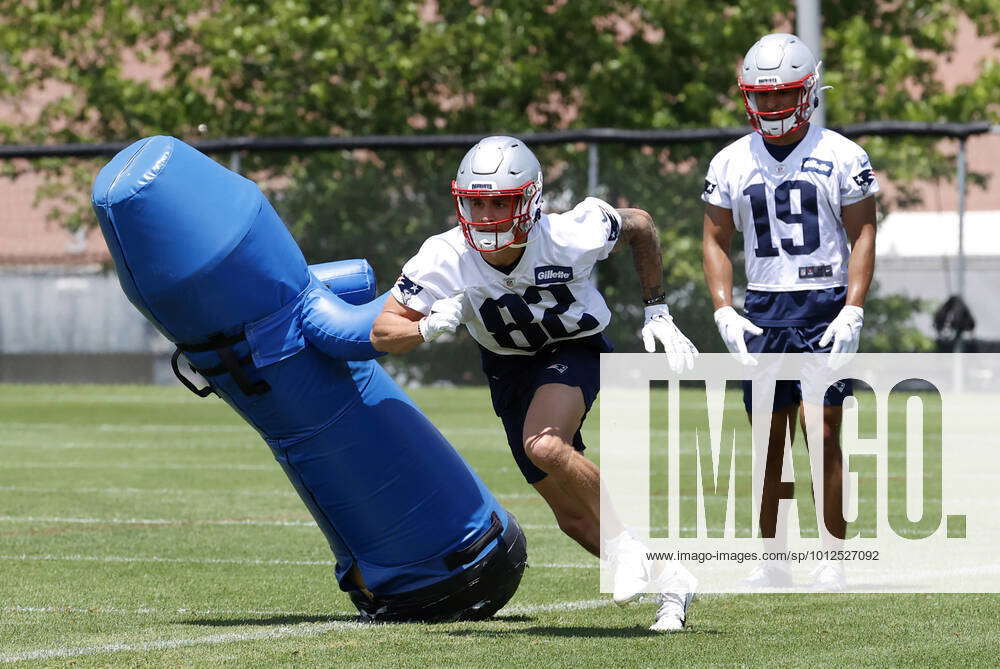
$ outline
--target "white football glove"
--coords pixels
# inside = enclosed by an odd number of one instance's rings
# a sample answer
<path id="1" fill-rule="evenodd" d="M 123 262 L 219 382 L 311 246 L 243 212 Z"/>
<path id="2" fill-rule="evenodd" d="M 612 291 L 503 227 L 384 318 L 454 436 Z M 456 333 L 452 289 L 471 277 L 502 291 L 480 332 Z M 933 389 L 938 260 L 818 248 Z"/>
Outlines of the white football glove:
<path id="1" fill-rule="evenodd" d="M 744 334 L 748 332 L 754 335 L 762 334 L 763 330 L 744 317 L 738 314 L 732 306 L 724 306 L 714 311 L 714 319 L 720 334 L 729 352 L 735 356 L 741 363 L 752 366 L 757 365 L 757 361 L 749 354 L 746 345 Z"/>
<path id="2" fill-rule="evenodd" d="M 663 345 L 672 372 L 678 373 L 686 369 L 692 369 L 694 365 L 694 358 L 698 356 L 698 351 L 688 338 L 676 327 L 666 305 L 655 305 L 644 307 L 644 324 L 641 331 L 641 335 L 646 351 L 650 353 L 655 352 L 657 340 Z"/>
<path id="3" fill-rule="evenodd" d="M 431 306 L 430 313 L 418 321 L 418 330 L 425 342 L 431 342 L 446 333 L 454 333 L 463 320 L 464 300 L 464 294 L 458 296 L 436 300 Z"/>
<path id="4" fill-rule="evenodd" d="M 863 325 L 864 313 L 861 307 L 846 304 L 825 331 L 819 342 L 819 347 L 825 347 L 833 341 L 829 361 L 830 367 L 836 369 L 847 363 L 858 350 L 860 341 L 860 332 Z"/>

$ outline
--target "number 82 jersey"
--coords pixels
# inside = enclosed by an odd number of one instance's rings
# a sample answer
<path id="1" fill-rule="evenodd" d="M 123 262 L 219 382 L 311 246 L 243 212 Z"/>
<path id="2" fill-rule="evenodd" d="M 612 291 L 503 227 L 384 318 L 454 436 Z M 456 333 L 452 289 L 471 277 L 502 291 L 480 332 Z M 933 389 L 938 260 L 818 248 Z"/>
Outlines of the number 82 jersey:
<path id="1" fill-rule="evenodd" d="M 841 217 L 841 208 L 859 202 L 880 190 L 866 152 L 854 142 L 833 131 L 811 125 L 805 136 L 782 162 L 770 155 L 759 133 L 751 133 L 732 143 L 717 154 L 710 164 L 702 196 L 703 201 L 732 211 L 735 227 L 743 233 L 748 289 L 764 291 L 793 291 L 847 286 L 847 265 L 850 252 Z"/>
<path id="2" fill-rule="evenodd" d="M 425 241 L 418 253 L 406 263 L 392 291 L 393 297 L 402 304 L 426 315 L 435 300 L 464 293 L 472 311 L 464 316 L 464 321 L 474 339 L 487 350 L 503 355 L 530 355 L 556 341 L 590 336 L 603 331 L 610 320 L 610 312 L 592 277 L 594 265 L 609 255 L 620 235 L 621 223 L 618 213 L 606 203 L 595 198 L 587 198 L 572 210 L 561 214 L 543 214 L 531 231 L 522 256 L 508 273 L 487 263 L 478 252 L 469 247 L 458 226 Z"/>

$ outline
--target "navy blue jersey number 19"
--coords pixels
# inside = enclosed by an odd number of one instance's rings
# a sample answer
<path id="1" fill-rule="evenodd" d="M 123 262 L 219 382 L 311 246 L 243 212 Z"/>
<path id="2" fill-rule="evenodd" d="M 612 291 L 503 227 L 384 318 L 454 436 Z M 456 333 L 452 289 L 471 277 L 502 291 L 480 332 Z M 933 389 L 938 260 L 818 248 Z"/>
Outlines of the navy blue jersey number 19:
<path id="1" fill-rule="evenodd" d="M 569 288 L 564 284 L 554 284 L 542 287 L 536 286 L 528 287 L 523 297 L 512 293 L 505 294 L 496 299 L 490 298 L 485 300 L 479 310 L 484 325 L 501 347 L 533 352 L 541 348 L 551 339 L 570 338 L 597 327 L 599 323 L 595 317 L 584 312 L 576 324 L 576 329 L 569 332 L 560 317 L 576 300 Z M 542 291 L 549 292 L 557 302 L 545 310 L 540 323 L 536 323 L 529 306 L 542 302 Z M 518 345 L 512 336 L 512 332 L 520 332 L 528 345 Z M 506 310 L 511 322 L 506 322 L 500 310 Z"/>
<path id="2" fill-rule="evenodd" d="M 817 194 L 816 185 L 807 181 L 794 180 L 784 182 L 777 187 L 774 192 L 775 217 L 788 225 L 802 225 L 802 243 L 797 245 L 793 238 L 781 238 L 781 248 L 790 255 L 808 255 L 819 248 L 820 243 Z M 770 218 L 768 211 L 766 190 L 764 184 L 758 183 L 747 187 L 743 192 L 750 200 L 757 242 L 755 253 L 756 257 L 773 257 L 779 255 L 779 250 L 772 244 Z M 792 213 L 791 194 L 794 190 L 799 192 L 799 213 Z"/>

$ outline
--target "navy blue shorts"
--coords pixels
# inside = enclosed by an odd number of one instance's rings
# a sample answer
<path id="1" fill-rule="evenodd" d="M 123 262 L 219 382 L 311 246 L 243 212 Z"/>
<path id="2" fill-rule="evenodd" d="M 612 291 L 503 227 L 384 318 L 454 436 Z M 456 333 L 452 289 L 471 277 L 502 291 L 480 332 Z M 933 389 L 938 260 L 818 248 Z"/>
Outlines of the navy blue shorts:
<path id="1" fill-rule="evenodd" d="M 543 385 L 555 383 L 581 388 L 585 405 L 585 418 L 598 394 L 600 387 L 600 353 L 613 351 L 613 347 L 603 334 L 561 342 L 529 356 L 515 355 L 498 355 L 480 347 L 483 370 L 488 379 L 494 411 L 501 418 L 506 434 L 509 447 L 520 470 L 529 483 L 537 483 L 548 475 L 532 463 L 524 451 L 523 428 L 526 415 L 536 390 Z M 578 426 L 572 443 L 576 450 L 583 451 L 585 446 Z"/>
<path id="2" fill-rule="evenodd" d="M 815 353 L 830 352 L 832 343 L 824 347 L 819 347 L 819 341 L 831 321 L 821 321 L 813 324 L 800 326 L 761 326 L 764 331 L 760 336 L 746 335 L 747 350 L 751 353 L 772 353 L 795 352 Z M 801 403 L 802 397 L 800 381 L 776 381 L 773 411 Z M 842 406 L 845 398 L 853 395 L 852 382 L 848 379 L 839 382 L 828 388 L 824 396 L 824 406 Z M 752 412 L 751 395 L 751 381 L 743 381 L 743 402 L 748 413 Z"/>

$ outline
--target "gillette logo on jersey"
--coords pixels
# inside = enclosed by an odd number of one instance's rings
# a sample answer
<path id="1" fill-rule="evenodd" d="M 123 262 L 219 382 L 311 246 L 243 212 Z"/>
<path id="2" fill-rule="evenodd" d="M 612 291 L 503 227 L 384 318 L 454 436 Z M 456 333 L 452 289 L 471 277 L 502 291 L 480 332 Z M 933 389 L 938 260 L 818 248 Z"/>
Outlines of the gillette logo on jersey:
<path id="1" fill-rule="evenodd" d="M 802 172 L 813 172 L 818 173 L 824 176 L 829 176 L 832 174 L 834 166 L 832 162 L 815 158 L 810 156 L 803 159 L 800 168 Z"/>
<path id="2" fill-rule="evenodd" d="M 569 282 L 573 279 L 573 271 L 571 267 L 559 266 L 543 266 L 535 268 L 535 285 L 545 285 L 547 284 Z"/>

